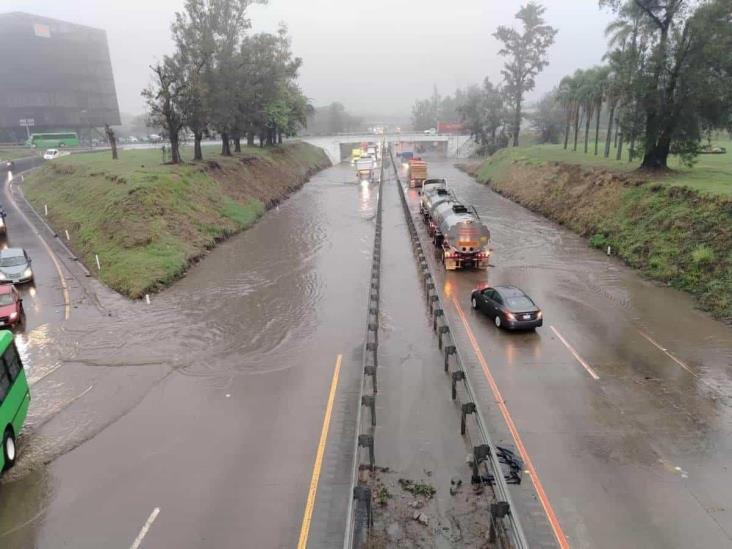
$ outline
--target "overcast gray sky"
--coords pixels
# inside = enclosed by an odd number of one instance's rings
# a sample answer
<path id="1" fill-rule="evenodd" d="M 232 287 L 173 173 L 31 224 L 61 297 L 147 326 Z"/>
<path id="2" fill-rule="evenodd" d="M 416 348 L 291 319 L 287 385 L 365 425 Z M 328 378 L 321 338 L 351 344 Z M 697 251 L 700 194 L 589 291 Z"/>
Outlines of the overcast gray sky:
<path id="1" fill-rule="evenodd" d="M 305 92 L 317 106 L 340 100 L 351 112 L 364 114 L 407 115 L 415 98 L 429 96 L 434 83 L 442 94 L 451 93 L 456 88 L 479 82 L 487 75 L 498 82 L 503 59 L 497 56 L 498 45 L 491 35 L 499 24 L 511 25 L 522 0 L 375 0 L 349 2 L 342 0 L 270 0 L 269 6 L 253 6 L 250 12 L 255 31 L 273 31 L 281 20 L 288 23 L 295 53 L 304 59 L 300 82 Z M 120 107 L 123 112 L 138 113 L 144 109 L 139 93 L 149 80 L 149 64 L 172 49 L 169 28 L 174 12 L 182 8 L 184 0 L 2 0 L 0 11 L 22 11 L 102 28 L 107 30 Z M 612 14 L 599 10 L 597 0 L 542 0 L 547 9 L 546 20 L 560 30 L 550 54 L 550 65 L 539 77 L 533 98 L 550 89 L 567 73 L 599 63 L 605 50 L 604 29 Z"/>

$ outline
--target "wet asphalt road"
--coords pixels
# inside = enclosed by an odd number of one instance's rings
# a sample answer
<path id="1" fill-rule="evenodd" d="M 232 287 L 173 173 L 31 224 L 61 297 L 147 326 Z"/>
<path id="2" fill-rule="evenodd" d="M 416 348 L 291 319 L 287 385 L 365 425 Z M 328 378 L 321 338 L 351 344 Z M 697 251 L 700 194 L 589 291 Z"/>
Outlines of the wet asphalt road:
<path id="1" fill-rule="evenodd" d="M 430 163 L 430 175 L 445 178 L 461 199 L 475 205 L 492 232 L 495 267 L 486 272 L 446 272 L 434 263 L 455 329 L 462 333 L 463 356 L 472 362 L 484 409 L 490 410 L 494 425 L 508 443 L 512 441 L 494 401 L 503 398 L 569 544 L 574 547 L 719 547 L 732 546 L 732 472 L 728 464 L 732 443 L 732 336 L 730 329 L 695 310 L 690 297 L 645 281 L 615 259 L 588 248 L 584 240 L 486 189 L 447 163 Z M 511 283 L 523 288 L 544 310 L 545 324 L 534 333 L 510 333 L 497 330 L 490 319 L 470 309 L 470 290 L 481 284 Z M 492 391 L 467 331 L 473 339 L 500 391 L 498 398 Z M 599 378 L 595 379 L 573 355 L 567 344 Z M 418 212 L 416 193 L 412 192 L 414 212 Z"/>
<path id="2" fill-rule="evenodd" d="M 375 192 L 355 184 L 351 166 L 339 166 L 316 175 L 306 187 L 244 234 L 221 245 L 174 287 L 154 298 L 152 305 L 109 302 L 108 318 L 89 311 L 73 316 L 56 336 L 62 348 L 62 370 L 53 376 L 60 387 L 91 388 L 48 422 L 72 441 L 43 473 L 37 472 L 3 486 L 0 543 L 15 547 L 129 547 L 155 508 L 160 510 L 144 542 L 150 547 L 292 547 L 297 543 L 328 391 L 337 355 L 343 354 L 343 367 L 331 427 L 331 439 L 322 468 L 318 502 L 310 532 L 311 540 L 342 539 L 349 491 L 352 439 L 373 227 Z M 28 441 L 30 454 L 37 439 L 45 439 L 46 425 Z M 6 505 L 11 496 L 22 504 Z M 51 436 L 51 445 L 64 445 Z M 331 546 L 331 541 L 310 545 Z"/>
<path id="3" fill-rule="evenodd" d="M 311 548 L 338 546 L 348 497 L 349 469 L 373 230 L 375 188 L 355 185 L 351 166 L 341 165 L 323 172 L 249 231 L 224 243 L 149 306 L 100 293 L 101 307 L 93 306 L 82 281 L 75 279 L 60 256 L 72 301 L 69 320 L 65 322 L 61 284 L 54 265 L 31 229 L 9 212 L 10 242 L 28 247 L 37 270 L 37 311 L 28 300 L 27 356 L 34 397 L 16 476 L 6 476 L 0 490 L 0 547 L 129 547 L 155 509 L 160 509 L 144 540 L 152 547 L 293 547 L 297 543 L 336 356 L 344 356 L 310 533 Z M 476 205 L 493 233 L 495 267 L 486 273 L 436 273 L 444 294 L 456 298 L 447 310 L 495 433 L 510 445 L 511 438 L 456 306 L 460 308 L 512 417 L 569 544 L 575 547 L 720 547 L 732 545 L 732 478 L 728 470 L 732 425 L 730 412 L 732 345 L 729 329 L 694 310 L 688 296 L 646 282 L 616 261 L 588 248 L 580 238 L 481 187 L 446 163 L 431 163 L 431 175 L 445 176 L 461 198 Z M 498 333 L 492 323 L 469 310 L 469 292 L 477 283 L 510 282 L 523 287 L 545 310 L 546 324 L 536 333 Z M 593 379 L 551 329 L 551 325 L 600 378 Z M 403 298 L 393 291 L 393 308 Z M 424 321 L 422 308 L 413 321 Z"/>

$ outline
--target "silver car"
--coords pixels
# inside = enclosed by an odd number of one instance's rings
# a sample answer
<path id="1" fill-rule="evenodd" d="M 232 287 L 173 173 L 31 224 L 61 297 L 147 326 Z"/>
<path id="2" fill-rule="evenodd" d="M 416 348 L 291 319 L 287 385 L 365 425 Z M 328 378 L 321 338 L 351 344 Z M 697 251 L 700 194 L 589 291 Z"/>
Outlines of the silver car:
<path id="1" fill-rule="evenodd" d="M 0 283 L 4 283 L 9 282 L 15 284 L 30 282 L 33 280 L 33 272 L 31 266 L 31 259 L 23 248 L 9 248 L 0 251 Z"/>

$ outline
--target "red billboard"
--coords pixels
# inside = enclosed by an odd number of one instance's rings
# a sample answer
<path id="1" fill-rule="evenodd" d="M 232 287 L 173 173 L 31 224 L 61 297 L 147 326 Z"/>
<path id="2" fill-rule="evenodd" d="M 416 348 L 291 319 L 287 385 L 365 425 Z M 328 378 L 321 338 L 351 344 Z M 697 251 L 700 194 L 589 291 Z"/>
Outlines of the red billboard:
<path id="1" fill-rule="evenodd" d="M 439 134 L 449 134 L 458 135 L 464 133 L 464 126 L 462 123 L 454 122 L 439 122 L 437 130 Z"/>

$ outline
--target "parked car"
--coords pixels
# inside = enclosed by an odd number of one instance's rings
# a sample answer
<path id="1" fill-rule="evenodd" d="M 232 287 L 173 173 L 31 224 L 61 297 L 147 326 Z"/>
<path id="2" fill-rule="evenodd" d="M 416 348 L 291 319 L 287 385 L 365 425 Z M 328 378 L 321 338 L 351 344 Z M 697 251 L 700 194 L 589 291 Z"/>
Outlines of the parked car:
<path id="1" fill-rule="evenodd" d="M 23 248 L 8 248 L 0 251 L 0 282 L 9 282 L 16 284 L 31 282 L 33 279 L 33 272 L 31 266 L 32 260 Z"/>
<path id="2" fill-rule="evenodd" d="M 0 167 L 8 171 L 14 171 L 15 167 L 14 161 L 10 160 L 0 160 Z"/>
<path id="3" fill-rule="evenodd" d="M 12 327 L 22 323 L 24 319 L 23 301 L 17 289 L 12 285 L 8 284 L 0 285 L 0 328 Z"/>
<path id="4" fill-rule="evenodd" d="M 489 287 L 474 290 L 471 295 L 471 304 L 473 308 L 486 314 L 493 319 L 497 328 L 518 329 L 534 329 L 543 325 L 543 314 L 541 310 L 527 294 L 517 287 L 508 285 Z"/>
<path id="5" fill-rule="evenodd" d="M 433 136 L 437 134 L 437 129 L 435 128 L 430 128 L 432 129 L 424 130 L 424 135 L 429 135 Z"/>
<path id="6" fill-rule="evenodd" d="M 52 160 L 57 158 L 61 155 L 58 149 L 47 149 L 44 154 L 43 156 L 44 160 Z"/>

